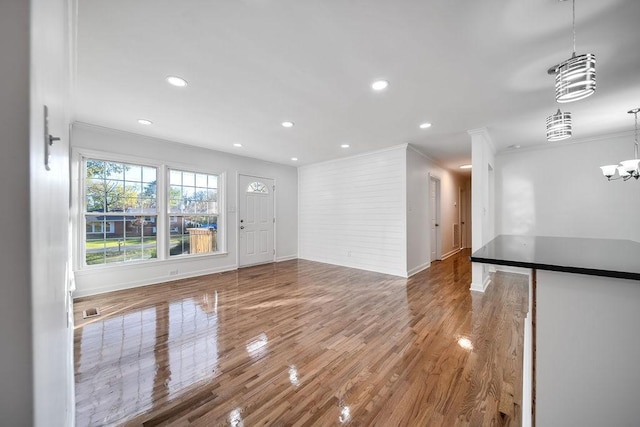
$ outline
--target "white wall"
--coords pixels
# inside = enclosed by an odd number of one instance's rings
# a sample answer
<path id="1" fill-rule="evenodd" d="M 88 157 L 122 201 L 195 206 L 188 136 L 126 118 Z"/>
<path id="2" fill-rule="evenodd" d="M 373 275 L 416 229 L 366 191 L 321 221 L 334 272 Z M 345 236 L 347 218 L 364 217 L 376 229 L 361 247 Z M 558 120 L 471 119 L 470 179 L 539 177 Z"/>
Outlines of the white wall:
<path id="1" fill-rule="evenodd" d="M 561 145 L 550 144 L 544 149 L 511 152 L 498 155 L 496 159 L 497 222 L 499 234 L 511 234 L 574 237 L 584 237 L 640 240 L 640 226 L 638 220 L 640 209 L 640 180 L 608 182 L 598 167 L 605 164 L 613 164 L 633 157 L 633 134 L 628 135 L 604 137 L 594 141 Z"/>
<path id="2" fill-rule="evenodd" d="M 275 194 L 276 216 L 276 260 L 297 258 L 297 221 L 297 168 L 157 139 L 83 124 L 74 124 L 72 134 L 73 153 L 89 150 L 96 150 L 113 155 L 124 155 L 177 167 L 191 167 L 214 173 L 224 173 L 226 177 L 226 210 L 225 214 L 227 254 L 219 255 L 178 258 L 126 265 L 83 267 L 81 260 L 76 260 L 76 291 L 73 296 L 81 296 L 154 283 L 237 268 L 237 173 L 275 178 L 276 190 Z M 74 156 L 73 163 L 75 170 L 79 168 L 79 160 Z M 74 204 L 73 218 L 77 219 L 77 204 Z M 178 275 L 169 275 L 169 270 L 178 270 Z M 78 188 L 78 182 L 73 182 L 73 189 Z"/>
<path id="3" fill-rule="evenodd" d="M 299 258 L 403 276 L 406 275 L 406 163 L 406 144 L 387 150 L 300 167 L 298 176 L 299 190 Z"/>
<path id="4" fill-rule="evenodd" d="M 68 222 L 68 76 L 67 3 L 63 0 L 2 1 L 0 9 L 0 72 L 0 125 L 2 142 L 0 146 L 0 213 L 4 219 L 0 225 L 2 240 L 0 305 L 0 424 L 16 426 L 63 426 L 73 424 L 73 376 L 70 357 L 72 327 L 67 325 L 67 299 L 65 269 L 68 251 L 67 236 Z M 51 109 L 51 133 L 62 138 L 53 148 L 52 171 L 44 170 L 44 140 L 43 107 L 46 103 Z"/>
<path id="5" fill-rule="evenodd" d="M 8 425 L 29 425 L 33 424 L 32 407 L 33 394 L 32 373 L 31 313 L 29 215 L 29 107 L 29 2 L 21 0 L 0 2 L 0 55 L 4 60 L 0 61 L 0 126 L 1 132 L 0 155 L 0 196 L 3 200 L 0 204 L 0 216 L 8 220 L 0 221 L 0 233 L 3 242 L 0 259 L 0 270 L 2 274 L 0 289 L 0 377 L 0 411 L 2 422 Z M 10 247 L 4 242 L 11 242 Z"/>
<path id="6" fill-rule="evenodd" d="M 468 184 L 468 178 L 441 167 L 424 155 L 409 146 L 407 150 L 407 260 L 407 271 L 409 275 L 413 274 L 429 266 L 431 262 L 430 208 L 429 180 L 431 176 L 440 179 L 441 207 L 441 219 L 440 223 L 442 252 L 443 257 L 455 252 L 460 248 L 453 245 L 453 224 L 459 222 L 459 190 Z"/>

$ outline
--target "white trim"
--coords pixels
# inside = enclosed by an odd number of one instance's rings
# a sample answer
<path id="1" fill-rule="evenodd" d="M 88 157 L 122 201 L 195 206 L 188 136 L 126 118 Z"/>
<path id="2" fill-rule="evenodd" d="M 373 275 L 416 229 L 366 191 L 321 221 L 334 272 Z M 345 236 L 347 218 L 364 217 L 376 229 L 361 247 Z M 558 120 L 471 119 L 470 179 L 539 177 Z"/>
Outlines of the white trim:
<path id="1" fill-rule="evenodd" d="M 410 277 L 420 272 L 429 268 L 430 268 L 431 262 L 426 262 L 407 271 L 407 277 Z"/>
<path id="2" fill-rule="evenodd" d="M 482 292 L 483 294 L 491 282 L 491 278 L 488 274 L 485 278 L 483 283 L 481 284 L 473 283 L 472 281 L 470 288 L 471 291 Z"/>
<path id="3" fill-rule="evenodd" d="M 538 145 L 530 146 L 524 146 L 518 149 L 513 149 L 507 148 L 500 151 L 496 152 L 496 156 L 518 154 L 524 152 L 545 150 L 554 149 L 560 147 L 591 142 L 605 141 L 606 140 L 621 138 L 634 138 L 634 133 L 633 129 L 628 131 L 615 132 L 607 134 L 604 134 L 576 139 L 571 138 L 564 141 L 557 141 L 550 144 L 545 142 Z"/>
<path id="4" fill-rule="evenodd" d="M 444 260 L 450 257 L 459 253 L 459 252 L 463 250 L 460 248 L 456 248 L 458 249 L 454 249 L 443 255 L 440 260 Z"/>
<path id="5" fill-rule="evenodd" d="M 530 276 L 532 270 L 527 268 L 517 267 L 499 265 L 495 265 L 494 267 L 495 271 L 500 271 L 508 273 Z"/>
<path id="6" fill-rule="evenodd" d="M 460 172 L 454 169 L 444 166 L 418 149 L 418 148 L 409 143 L 408 145 L 407 143 L 407 149 L 410 149 L 417 154 L 423 157 L 433 164 L 435 166 L 453 173 L 457 173 L 459 174 Z"/>
<path id="7" fill-rule="evenodd" d="M 310 257 L 299 257 L 299 259 L 315 262 L 349 268 L 360 270 L 373 272 L 383 274 L 405 278 L 409 277 L 408 276 L 406 271 L 396 270 L 394 269 L 386 270 L 375 268 L 368 268 L 357 266 L 350 265 L 345 263 L 341 263 L 333 261 L 327 261 L 322 259 L 318 259 Z"/>
<path id="8" fill-rule="evenodd" d="M 292 255 L 277 257 L 275 261 L 276 262 L 282 262 L 297 259 L 298 257 L 297 253 Z"/>
<path id="9" fill-rule="evenodd" d="M 239 155 L 236 149 L 227 151 L 225 151 L 219 147 L 214 148 L 204 145 L 198 145 L 194 143 L 187 143 L 174 140 L 170 140 L 159 137 L 154 137 L 141 134 L 93 124 L 80 121 L 74 121 L 71 125 L 72 128 L 82 129 L 109 135 L 116 134 L 127 136 L 131 138 L 142 139 L 149 141 L 155 144 L 159 141 L 165 143 L 175 146 L 180 146 L 186 149 L 197 149 L 223 153 L 238 158 L 246 158 L 262 162 L 268 164 L 280 166 L 296 167 L 284 162 L 281 163 L 263 159 L 265 158 L 252 157 L 248 155 Z"/>
<path id="10" fill-rule="evenodd" d="M 406 150 L 409 144 L 405 143 L 377 150 L 354 155 L 346 157 L 342 157 L 334 159 L 298 166 L 298 169 L 302 169 L 310 167 L 314 167 L 319 165 L 323 165 L 330 164 L 353 159 L 373 155 L 390 151 L 398 150 L 403 148 Z"/>
<path id="11" fill-rule="evenodd" d="M 206 269 L 170 276 L 160 276 L 153 278 L 128 282 L 114 284 L 98 288 L 78 290 L 73 293 L 73 297 L 74 299 L 87 296 L 91 296 L 110 292 L 146 286 L 169 282 L 211 274 L 237 270 L 238 266 L 234 264 L 232 265 Z"/>

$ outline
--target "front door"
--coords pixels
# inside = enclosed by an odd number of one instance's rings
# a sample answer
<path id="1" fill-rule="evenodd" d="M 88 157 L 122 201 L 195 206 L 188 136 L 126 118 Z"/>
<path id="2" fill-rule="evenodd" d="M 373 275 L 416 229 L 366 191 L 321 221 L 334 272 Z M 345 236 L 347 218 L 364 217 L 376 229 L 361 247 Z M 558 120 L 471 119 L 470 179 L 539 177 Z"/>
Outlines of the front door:
<path id="1" fill-rule="evenodd" d="M 250 265 L 271 262 L 274 262 L 274 183 L 273 179 L 243 175 L 239 175 L 239 267 Z"/>

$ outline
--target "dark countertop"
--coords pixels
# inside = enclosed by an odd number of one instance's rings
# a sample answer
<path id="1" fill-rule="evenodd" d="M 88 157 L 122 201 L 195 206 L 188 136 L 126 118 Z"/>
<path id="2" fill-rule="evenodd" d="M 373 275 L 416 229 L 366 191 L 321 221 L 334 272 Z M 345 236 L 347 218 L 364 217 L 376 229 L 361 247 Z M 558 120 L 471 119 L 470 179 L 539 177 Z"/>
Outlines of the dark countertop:
<path id="1" fill-rule="evenodd" d="M 629 240 L 528 236 L 500 235 L 471 255 L 471 262 L 539 269 L 618 278 L 640 280 L 640 243 Z"/>

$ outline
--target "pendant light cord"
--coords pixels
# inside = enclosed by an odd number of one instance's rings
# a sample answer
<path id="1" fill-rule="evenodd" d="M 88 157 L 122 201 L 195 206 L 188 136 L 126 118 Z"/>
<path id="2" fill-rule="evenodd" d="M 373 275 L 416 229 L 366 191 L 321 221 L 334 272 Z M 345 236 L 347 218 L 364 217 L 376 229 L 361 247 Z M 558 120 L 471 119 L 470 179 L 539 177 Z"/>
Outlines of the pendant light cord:
<path id="1" fill-rule="evenodd" d="M 635 119 L 635 133 L 634 156 L 635 159 L 638 159 L 638 145 L 639 147 L 638 138 L 638 112 L 637 109 L 634 113 Z"/>
<path id="2" fill-rule="evenodd" d="M 575 21 L 575 0 L 572 1 L 573 7 L 573 11 L 572 9 L 573 17 L 572 25 L 573 29 L 573 56 L 575 56 L 576 52 L 576 40 Z"/>

